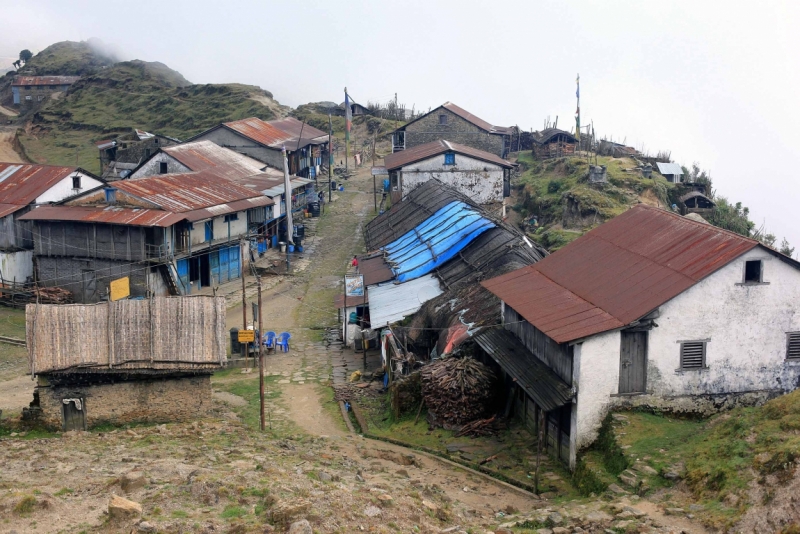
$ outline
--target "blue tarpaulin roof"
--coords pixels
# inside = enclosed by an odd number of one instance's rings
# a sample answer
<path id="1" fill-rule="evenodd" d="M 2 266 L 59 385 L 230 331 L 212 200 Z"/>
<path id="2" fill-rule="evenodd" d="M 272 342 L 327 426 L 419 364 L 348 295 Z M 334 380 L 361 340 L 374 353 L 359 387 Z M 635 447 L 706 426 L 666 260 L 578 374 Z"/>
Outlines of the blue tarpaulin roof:
<path id="1" fill-rule="evenodd" d="M 429 273 L 455 256 L 479 235 L 496 226 L 493 222 L 481 216 L 480 212 L 462 201 L 453 201 L 440 209 L 416 227 L 385 247 L 386 260 L 395 275 L 396 280 L 402 282 L 414 279 Z"/>

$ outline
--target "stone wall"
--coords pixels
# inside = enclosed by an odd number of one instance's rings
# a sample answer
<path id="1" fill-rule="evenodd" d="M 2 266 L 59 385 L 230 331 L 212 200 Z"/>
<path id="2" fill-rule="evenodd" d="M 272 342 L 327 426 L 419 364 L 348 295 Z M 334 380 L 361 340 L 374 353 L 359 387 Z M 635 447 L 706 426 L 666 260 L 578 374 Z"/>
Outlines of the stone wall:
<path id="1" fill-rule="evenodd" d="M 409 148 L 438 140 L 445 140 L 473 147 L 503 157 L 503 135 L 491 134 L 444 108 L 439 108 L 405 127 L 405 147 Z M 439 115 L 447 115 L 447 124 L 440 124 Z"/>
<path id="2" fill-rule="evenodd" d="M 62 429 L 62 399 L 83 398 L 87 429 L 105 423 L 120 425 L 137 422 L 158 423 L 195 420 L 207 414 L 212 404 L 212 392 L 209 374 L 175 378 L 157 377 L 141 377 L 129 380 L 122 380 L 118 377 L 109 377 L 104 381 L 92 380 L 92 375 L 74 374 L 70 377 L 71 383 L 65 383 L 51 378 L 39 377 L 37 388 L 41 423 L 48 428 Z"/>

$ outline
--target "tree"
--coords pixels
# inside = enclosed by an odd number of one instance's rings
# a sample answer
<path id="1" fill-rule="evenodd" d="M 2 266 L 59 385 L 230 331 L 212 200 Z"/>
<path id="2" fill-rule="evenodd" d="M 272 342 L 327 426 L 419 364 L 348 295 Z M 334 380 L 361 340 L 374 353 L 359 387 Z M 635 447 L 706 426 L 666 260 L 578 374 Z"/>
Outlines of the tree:
<path id="1" fill-rule="evenodd" d="M 787 256 L 792 257 L 794 253 L 795 248 L 790 246 L 790 245 L 786 238 L 783 238 L 779 248 L 779 252 Z"/>
<path id="2" fill-rule="evenodd" d="M 755 225 L 749 218 L 749 208 L 743 207 L 741 201 L 731 205 L 726 198 L 721 196 L 717 196 L 713 199 L 716 203 L 716 208 L 712 214 L 708 217 L 708 221 L 715 226 L 749 237 Z"/>
<path id="3" fill-rule="evenodd" d="M 27 49 L 23 49 L 19 54 L 19 60 L 23 63 L 27 63 L 33 56 L 32 52 Z"/>

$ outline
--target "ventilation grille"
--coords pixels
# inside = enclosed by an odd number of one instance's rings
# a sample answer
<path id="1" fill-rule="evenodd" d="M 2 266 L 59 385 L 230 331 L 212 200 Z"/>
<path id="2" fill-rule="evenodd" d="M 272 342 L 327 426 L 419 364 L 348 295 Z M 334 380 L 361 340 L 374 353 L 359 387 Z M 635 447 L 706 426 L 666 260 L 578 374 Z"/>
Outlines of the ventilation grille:
<path id="1" fill-rule="evenodd" d="M 800 359 L 800 332 L 791 332 L 787 334 L 787 359 Z"/>
<path id="2" fill-rule="evenodd" d="M 705 359 L 705 342 L 685 342 L 681 344 L 681 369 L 699 369 L 704 367 Z M 798 344 L 798 348 L 800 349 L 800 344 Z M 800 337 L 798 337 L 798 341 L 800 341 Z"/>

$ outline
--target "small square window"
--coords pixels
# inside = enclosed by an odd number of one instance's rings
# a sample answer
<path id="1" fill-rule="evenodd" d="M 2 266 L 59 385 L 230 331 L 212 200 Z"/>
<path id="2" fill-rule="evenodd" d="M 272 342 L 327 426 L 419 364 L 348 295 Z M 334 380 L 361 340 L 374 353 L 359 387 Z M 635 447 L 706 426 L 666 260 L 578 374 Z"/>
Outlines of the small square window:
<path id="1" fill-rule="evenodd" d="M 752 260 L 750 261 L 746 261 L 745 266 L 744 283 L 762 283 L 762 260 Z"/>
<path id="2" fill-rule="evenodd" d="M 168 163 L 166 162 L 160 162 L 159 165 L 159 173 L 162 174 L 167 174 L 168 172 Z"/>
<path id="3" fill-rule="evenodd" d="M 453 153 L 446 153 L 445 156 L 444 165 L 455 165 L 455 154 Z"/>
<path id="4" fill-rule="evenodd" d="M 787 346 L 786 359 L 800 360 L 800 332 L 787 332 Z"/>
<path id="5" fill-rule="evenodd" d="M 440 114 L 439 117 L 439 124 L 442 125 L 446 125 L 447 123 L 447 115 L 443 114 Z"/>
<path id="6" fill-rule="evenodd" d="M 689 341 L 680 343 L 680 370 L 691 370 L 702 369 L 706 367 L 706 341 Z"/>

